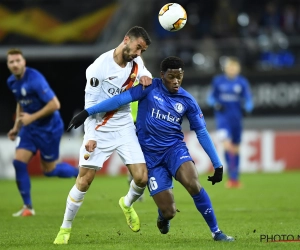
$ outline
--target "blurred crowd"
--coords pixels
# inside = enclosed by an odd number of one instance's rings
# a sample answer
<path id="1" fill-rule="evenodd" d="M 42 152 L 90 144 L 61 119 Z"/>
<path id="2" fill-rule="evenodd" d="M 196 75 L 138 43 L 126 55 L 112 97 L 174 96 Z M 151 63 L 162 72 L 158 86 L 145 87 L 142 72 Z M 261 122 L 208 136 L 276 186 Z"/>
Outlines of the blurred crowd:
<path id="1" fill-rule="evenodd" d="M 209 35 L 216 38 L 256 36 L 264 32 L 278 31 L 279 30 L 283 32 L 288 36 L 297 34 L 300 30 L 300 2 L 296 0 L 275 0 L 271 1 L 261 0 L 204 0 L 200 2 L 197 0 L 177 0 L 176 2 L 182 5 L 186 10 L 188 14 L 188 22 L 183 33 L 177 35 L 183 35 L 195 39 L 202 38 Z M 154 11 L 159 10 L 167 1 L 156 0 Z M 158 37 L 163 38 L 171 34 L 164 32 L 156 25 Z"/>
<path id="2" fill-rule="evenodd" d="M 275 0 L 271 1 L 261 0 L 203 0 L 200 5 L 199 0 L 178 0 L 177 3 L 181 4 L 186 10 L 188 14 L 188 21 L 185 27 L 179 32 L 171 33 L 162 29 L 155 14 L 154 27 L 154 32 L 162 44 L 161 51 L 163 56 L 172 52 L 179 53 L 182 57 L 187 59 L 186 63 L 205 69 L 214 71 L 215 62 L 221 60 L 223 55 L 235 55 L 248 67 L 254 67 L 263 70 L 291 67 L 299 63 L 297 59 L 299 52 L 297 45 L 299 43 L 297 36 L 300 30 L 300 2 L 296 0 Z M 167 1 L 157 0 L 153 9 L 156 13 Z M 195 46 L 195 38 L 198 42 Z"/>

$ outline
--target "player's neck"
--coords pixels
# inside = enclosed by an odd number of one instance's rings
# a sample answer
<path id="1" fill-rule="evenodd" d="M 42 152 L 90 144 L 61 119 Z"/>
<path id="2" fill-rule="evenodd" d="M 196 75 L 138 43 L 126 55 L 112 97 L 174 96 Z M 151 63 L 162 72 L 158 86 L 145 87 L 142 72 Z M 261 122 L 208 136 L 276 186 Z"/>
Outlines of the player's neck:
<path id="1" fill-rule="evenodd" d="M 127 63 L 123 58 L 122 54 L 122 50 L 119 46 L 114 50 L 113 57 L 114 61 L 121 67 L 123 68 L 126 67 Z"/>

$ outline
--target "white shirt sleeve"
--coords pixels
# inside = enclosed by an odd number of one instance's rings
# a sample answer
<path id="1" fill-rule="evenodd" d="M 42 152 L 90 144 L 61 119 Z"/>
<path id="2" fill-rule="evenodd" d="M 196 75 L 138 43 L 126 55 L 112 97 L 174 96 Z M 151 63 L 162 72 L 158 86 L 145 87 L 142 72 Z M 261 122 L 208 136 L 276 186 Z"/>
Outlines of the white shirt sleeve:
<path id="1" fill-rule="evenodd" d="M 102 61 L 100 56 L 96 61 L 87 68 L 86 73 L 86 77 L 85 98 L 85 109 L 90 107 L 98 103 L 100 91 L 101 91 L 101 84 L 103 80 L 102 78 L 101 63 Z M 86 139 L 91 140 L 95 140 L 96 115 L 93 115 L 88 117 L 84 123 L 84 127 L 85 135 Z"/>
<path id="2" fill-rule="evenodd" d="M 86 83 L 85 92 L 88 93 L 95 94 L 99 94 L 101 90 L 101 86 L 103 79 L 103 59 L 100 55 L 100 57 L 94 61 L 94 63 L 89 66 L 86 71 Z"/>
<path id="3" fill-rule="evenodd" d="M 96 114 L 95 114 L 91 116 L 90 116 L 86 119 L 84 123 L 84 127 L 85 137 L 89 140 L 96 140 L 95 134 L 96 120 Z M 85 109 L 97 104 L 98 96 L 98 95 L 87 93 L 85 95 Z"/>
<path id="4" fill-rule="evenodd" d="M 136 60 L 136 61 L 138 64 L 138 75 L 137 77 L 138 79 L 143 76 L 147 76 L 151 78 L 152 78 L 152 74 L 149 72 L 145 66 L 143 61 L 141 57 L 138 57 Z"/>

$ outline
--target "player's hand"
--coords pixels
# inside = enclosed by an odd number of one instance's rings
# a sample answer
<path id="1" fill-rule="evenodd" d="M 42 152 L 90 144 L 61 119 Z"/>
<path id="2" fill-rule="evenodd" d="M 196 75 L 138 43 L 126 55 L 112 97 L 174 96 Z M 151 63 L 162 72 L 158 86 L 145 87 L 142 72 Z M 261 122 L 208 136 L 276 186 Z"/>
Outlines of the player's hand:
<path id="1" fill-rule="evenodd" d="M 223 166 L 219 166 L 221 167 L 216 168 L 213 176 L 208 176 L 208 179 L 207 180 L 212 182 L 212 186 L 213 185 L 218 182 L 221 182 L 222 181 L 223 173 Z"/>
<path id="2" fill-rule="evenodd" d="M 139 78 L 139 83 L 143 85 L 143 89 L 144 88 L 152 84 L 152 78 L 151 78 L 147 76 L 143 76 Z"/>
<path id="3" fill-rule="evenodd" d="M 28 113 L 22 112 L 21 111 L 19 118 L 18 117 L 18 122 L 22 124 L 24 126 L 26 126 L 30 124 L 35 120 L 33 115 Z"/>
<path id="4" fill-rule="evenodd" d="M 7 135 L 10 140 L 14 141 L 16 138 L 18 133 L 18 129 L 14 128 L 10 130 Z"/>
<path id="5" fill-rule="evenodd" d="M 84 123 L 86 119 L 89 115 L 87 111 L 86 110 L 82 110 L 82 111 L 73 117 L 68 126 L 67 130 L 68 132 L 74 127 L 76 129 Z"/>
<path id="6" fill-rule="evenodd" d="M 89 140 L 85 145 L 85 147 L 86 151 L 91 152 L 93 152 L 97 145 L 97 142 L 93 140 Z"/>

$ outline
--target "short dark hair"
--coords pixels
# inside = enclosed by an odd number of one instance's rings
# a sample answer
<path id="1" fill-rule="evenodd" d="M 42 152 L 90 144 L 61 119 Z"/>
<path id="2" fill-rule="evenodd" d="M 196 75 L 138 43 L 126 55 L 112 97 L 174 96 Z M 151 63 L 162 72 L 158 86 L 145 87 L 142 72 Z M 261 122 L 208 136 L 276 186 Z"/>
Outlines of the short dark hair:
<path id="1" fill-rule="evenodd" d="M 177 69 L 181 68 L 183 71 L 184 66 L 184 62 L 179 58 L 174 56 L 171 56 L 166 58 L 161 62 L 160 69 L 162 72 L 166 72 L 169 69 Z"/>
<path id="2" fill-rule="evenodd" d="M 23 56 L 23 54 L 21 50 L 17 48 L 12 48 L 7 51 L 7 55 L 14 55 L 19 54 Z"/>
<path id="3" fill-rule="evenodd" d="M 149 35 L 145 29 L 139 26 L 135 26 L 133 27 L 127 32 L 125 36 L 127 36 L 131 38 L 133 37 L 136 38 L 140 38 L 140 37 L 145 41 L 148 46 L 151 44 L 151 40 Z"/>

